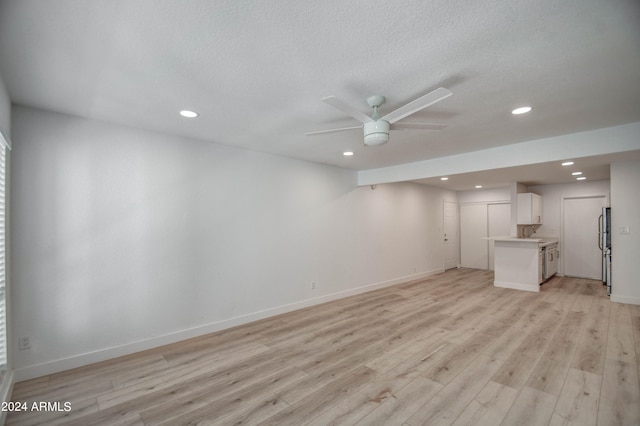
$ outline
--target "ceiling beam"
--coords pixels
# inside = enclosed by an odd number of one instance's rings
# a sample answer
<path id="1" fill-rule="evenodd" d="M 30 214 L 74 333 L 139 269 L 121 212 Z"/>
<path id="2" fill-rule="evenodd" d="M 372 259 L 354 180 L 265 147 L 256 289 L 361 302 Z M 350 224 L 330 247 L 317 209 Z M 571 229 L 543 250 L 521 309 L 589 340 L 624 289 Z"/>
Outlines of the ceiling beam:
<path id="1" fill-rule="evenodd" d="M 407 181 L 435 177 L 541 163 L 631 151 L 640 150 L 640 122 L 535 140 L 504 146 L 410 163 L 360 171 L 358 173 L 358 186 Z"/>

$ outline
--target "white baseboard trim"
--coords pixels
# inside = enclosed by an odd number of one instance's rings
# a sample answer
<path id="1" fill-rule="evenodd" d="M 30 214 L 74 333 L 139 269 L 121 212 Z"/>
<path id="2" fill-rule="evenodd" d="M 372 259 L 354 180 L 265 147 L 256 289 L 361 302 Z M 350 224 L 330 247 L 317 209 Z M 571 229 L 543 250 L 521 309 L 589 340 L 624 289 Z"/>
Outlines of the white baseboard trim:
<path id="1" fill-rule="evenodd" d="M 230 328 L 285 313 L 382 288 L 421 279 L 444 272 L 444 267 L 429 271 L 410 275 L 326 295 L 252 313 L 217 322 L 191 328 L 148 339 L 77 355 L 44 363 L 22 367 L 15 370 L 14 378 L 15 382 L 27 380 L 99 362 L 185 340 Z"/>
<path id="2" fill-rule="evenodd" d="M 625 296 L 617 295 L 612 293 L 610 297 L 611 302 L 615 302 L 627 304 L 640 305 L 640 298 L 636 297 L 629 296 Z"/>
<path id="3" fill-rule="evenodd" d="M 502 281 L 494 281 L 494 286 L 497 287 L 506 288 L 536 292 L 540 291 L 540 284 L 532 284 L 518 283 Z"/>
<path id="4" fill-rule="evenodd" d="M 14 372 L 15 371 L 11 370 L 6 371 L 2 381 L 0 384 L 0 403 L 5 402 L 9 402 L 11 399 L 12 392 L 14 381 Z M 6 421 L 7 412 L 4 410 L 0 410 L 0 425 L 4 425 Z"/>

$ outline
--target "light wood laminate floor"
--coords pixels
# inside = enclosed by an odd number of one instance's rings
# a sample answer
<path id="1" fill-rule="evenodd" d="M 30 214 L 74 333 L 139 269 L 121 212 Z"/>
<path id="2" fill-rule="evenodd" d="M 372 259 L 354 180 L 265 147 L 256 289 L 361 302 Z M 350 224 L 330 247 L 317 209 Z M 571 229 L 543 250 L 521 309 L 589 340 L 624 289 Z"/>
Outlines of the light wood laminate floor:
<path id="1" fill-rule="evenodd" d="M 640 424 L 640 306 L 611 303 L 600 281 L 557 277 L 542 286 L 540 294 L 493 287 L 492 272 L 459 268 L 423 280 L 390 287 L 293 312 L 180 343 L 16 384 L 12 400 L 24 402 L 70 402 L 70 412 L 10 413 L 6 424 L 125 425 L 235 424 L 302 425 L 635 425 Z"/>

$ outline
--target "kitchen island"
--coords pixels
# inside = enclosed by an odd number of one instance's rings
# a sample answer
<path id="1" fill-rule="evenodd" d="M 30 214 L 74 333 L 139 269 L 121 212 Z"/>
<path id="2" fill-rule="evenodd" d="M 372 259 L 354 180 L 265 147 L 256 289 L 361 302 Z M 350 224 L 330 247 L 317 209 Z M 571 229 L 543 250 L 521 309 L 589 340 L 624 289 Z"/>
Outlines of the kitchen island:
<path id="1" fill-rule="evenodd" d="M 545 245 L 555 243 L 557 240 L 545 238 L 527 238 L 505 237 L 490 238 L 495 241 L 494 250 L 494 286 L 536 292 L 540 292 L 540 285 L 543 281 L 543 259 L 541 251 Z"/>

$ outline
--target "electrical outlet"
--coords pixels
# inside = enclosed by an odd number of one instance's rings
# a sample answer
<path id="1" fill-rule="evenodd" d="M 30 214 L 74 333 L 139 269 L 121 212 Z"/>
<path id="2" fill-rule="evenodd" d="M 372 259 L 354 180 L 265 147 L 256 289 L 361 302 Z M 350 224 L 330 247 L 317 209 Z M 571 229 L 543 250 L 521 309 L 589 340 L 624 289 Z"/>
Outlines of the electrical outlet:
<path id="1" fill-rule="evenodd" d="M 30 342 L 30 338 L 25 336 L 24 337 L 20 337 L 19 342 L 19 350 L 27 350 L 31 348 Z"/>

